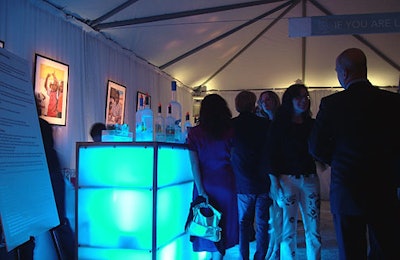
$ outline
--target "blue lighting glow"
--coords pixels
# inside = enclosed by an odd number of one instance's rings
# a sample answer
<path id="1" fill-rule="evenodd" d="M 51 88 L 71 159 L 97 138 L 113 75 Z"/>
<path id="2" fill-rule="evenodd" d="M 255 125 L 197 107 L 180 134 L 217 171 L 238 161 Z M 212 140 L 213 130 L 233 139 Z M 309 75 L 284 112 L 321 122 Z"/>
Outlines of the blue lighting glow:
<path id="1" fill-rule="evenodd" d="M 161 146 L 158 150 L 158 187 L 160 187 L 174 183 L 176 183 L 191 180 L 193 179 L 190 161 L 189 154 L 187 149 L 177 148 L 172 149 L 167 146 L 165 147 Z"/>
<path id="2" fill-rule="evenodd" d="M 78 213 L 79 222 L 78 229 L 78 240 L 80 244 L 101 247 L 130 248 L 151 250 L 152 242 L 151 230 L 152 224 L 152 193 L 149 191 L 123 190 L 112 188 L 104 189 L 83 189 L 79 190 Z"/>
<path id="3" fill-rule="evenodd" d="M 172 186 L 158 190 L 158 197 L 157 206 L 157 245 L 162 246 L 166 245 L 171 239 L 184 233 L 184 227 L 189 211 L 190 204 L 192 196 L 192 191 L 193 183 L 186 183 L 188 184 Z"/>
<path id="4" fill-rule="evenodd" d="M 153 249 L 157 259 L 197 259 L 197 255 L 186 249 L 192 245 L 184 231 L 184 227 L 188 213 L 192 196 L 193 180 L 188 152 L 185 146 L 158 145 L 157 142 L 153 145 L 120 145 L 113 143 L 109 145 L 102 144 L 98 146 L 92 145 L 79 147 L 78 166 L 77 217 L 78 251 L 79 259 L 153 259 Z M 153 178 L 157 178 L 158 183 L 154 187 Z M 153 241 L 156 241 L 156 248 L 153 248 Z M 153 163 L 156 154 L 157 164 Z M 156 234 L 153 238 L 153 228 Z M 152 207 L 155 202 L 157 207 Z M 154 226 L 153 217 L 156 221 Z"/>
<path id="5" fill-rule="evenodd" d="M 150 146 L 145 148 L 140 146 L 91 146 L 80 150 L 79 151 L 79 157 L 78 180 L 79 186 L 107 186 L 126 187 L 133 186 L 147 188 L 151 188 L 152 186 L 154 148 Z"/>

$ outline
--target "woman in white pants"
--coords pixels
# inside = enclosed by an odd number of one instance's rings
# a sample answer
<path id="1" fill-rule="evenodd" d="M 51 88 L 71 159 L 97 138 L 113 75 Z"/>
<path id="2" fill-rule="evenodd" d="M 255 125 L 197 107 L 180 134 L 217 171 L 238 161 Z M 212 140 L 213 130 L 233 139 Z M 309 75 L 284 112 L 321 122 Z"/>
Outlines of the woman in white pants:
<path id="1" fill-rule="evenodd" d="M 293 84 L 283 93 L 282 102 L 269 129 L 269 142 L 268 149 L 269 173 L 271 180 L 271 191 L 277 200 L 278 205 L 282 208 L 283 212 L 282 240 L 280 250 L 280 259 L 296 259 L 297 243 L 297 228 L 298 212 L 300 208 L 300 211 L 305 232 L 307 260 L 321 259 L 320 213 L 320 186 L 319 179 L 317 174 L 315 161 L 308 152 L 308 138 L 314 121 L 311 117 L 309 93 L 307 87 L 302 84 Z"/>

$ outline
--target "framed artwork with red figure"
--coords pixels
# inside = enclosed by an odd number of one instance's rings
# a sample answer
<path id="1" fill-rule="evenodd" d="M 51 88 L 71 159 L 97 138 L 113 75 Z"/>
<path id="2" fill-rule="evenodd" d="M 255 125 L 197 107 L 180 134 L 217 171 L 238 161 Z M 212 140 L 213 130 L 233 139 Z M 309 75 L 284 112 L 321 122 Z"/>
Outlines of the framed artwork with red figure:
<path id="1" fill-rule="evenodd" d="M 66 64 L 38 54 L 35 54 L 35 82 L 34 91 L 38 109 L 39 116 L 54 125 L 66 125 L 67 100 L 68 94 L 68 86 L 69 66 Z"/>
<path id="2" fill-rule="evenodd" d="M 107 86 L 106 109 L 106 125 L 124 124 L 124 116 L 125 102 L 126 90 L 125 86 L 109 80 Z"/>

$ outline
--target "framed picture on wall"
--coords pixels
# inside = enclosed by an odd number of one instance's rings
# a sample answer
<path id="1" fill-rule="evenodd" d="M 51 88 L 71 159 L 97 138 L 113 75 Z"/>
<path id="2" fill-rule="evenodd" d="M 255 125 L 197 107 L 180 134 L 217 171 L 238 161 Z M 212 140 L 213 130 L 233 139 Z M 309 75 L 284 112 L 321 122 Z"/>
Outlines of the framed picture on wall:
<path id="1" fill-rule="evenodd" d="M 138 111 L 140 107 L 140 99 L 142 96 L 143 100 L 143 107 L 145 104 L 145 98 L 148 97 L 149 105 L 150 110 L 151 108 L 151 96 L 147 93 L 143 93 L 145 92 L 138 91 L 137 94 L 137 100 L 136 105 L 137 103 L 136 111 Z"/>
<path id="2" fill-rule="evenodd" d="M 106 125 L 123 124 L 124 122 L 125 96 L 126 98 L 126 87 L 124 86 L 109 80 L 107 86 L 106 109 Z"/>
<path id="3" fill-rule="evenodd" d="M 0 40 L 0 48 L 4 48 L 4 42 Z"/>
<path id="4" fill-rule="evenodd" d="M 38 107 L 39 116 L 54 125 L 66 125 L 67 100 L 68 94 L 68 86 L 69 66 L 66 64 L 38 54 L 35 54 L 35 82 L 34 91 Z"/>

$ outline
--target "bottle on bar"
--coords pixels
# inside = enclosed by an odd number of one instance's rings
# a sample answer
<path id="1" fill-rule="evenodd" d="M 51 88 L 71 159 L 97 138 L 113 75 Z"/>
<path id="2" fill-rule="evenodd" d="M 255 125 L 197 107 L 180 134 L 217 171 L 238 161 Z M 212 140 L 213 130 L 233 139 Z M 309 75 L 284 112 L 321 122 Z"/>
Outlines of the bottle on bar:
<path id="1" fill-rule="evenodd" d="M 183 129 L 183 135 L 182 142 L 185 143 L 187 138 L 188 133 L 189 131 L 192 126 L 190 119 L 190 116 L 188 111 L 185 116 L 185 121 Z"/>
<path id="2" fill-rule="evenodd" d="M 154 119 L 153 112 L 150 107 L 149 97 L 147 94 L 145 97 L 144 110 L 143 108 L 142 120 L 144 123 L 145 128 L 143 134 L 143 141 L 153 141 L 154 139 L 153 135 L 154 135 L 153 129 Z"/>
<path id="3" fill-rule="evenodd" d="M 136 118 L 135 136 L 135 141 L 142 141 L 143 139 L 142 135 L 143 131 L 144 125 L 142 125 L 142 115 L 144 107 L 143 99 L 143 95 L 140 95 L 139 100 L 139 106 L 137 112 L 136 110 L 136 115 L 135 120 Z"/>
<path id="4" fill-rule="evenodd" d="M 153 116 L 153 112 L 150 108 L 149 100 L 149 96 L 147 94 L 144 99 L 144 108 L 139 110 L 138 111 L 136 115 L 136 140 L 137 142 L 144 141 L 144 142 L 153 141 L 153 123 L 154 118 Z M 140 101 L 140 105 L 141 107 L 143 102 L 143 98 L 141 95 Z"/>
<path id="5" fill-rule="evenodd" d="M 170 103 L 171 109 L 171 116 L 176 119 L 175 120 L 175 135 L 174 142 L 176 143 L 180 143 L 182 138 L 182 109 L 181 105 L 177 100 L 177 94 L 176 89 L 177 91 L 177 85 L 176 81 L 172 81 L 171 84 L 171 93 L 172 95 Z"/>
<path id="6" fill-rule="evenodd" d="M 166 138 L 165 125 L 165 120 L 163 116 L 162 115 L 162 109 L 161 102 L 158 106 L 158 112 L 156 118 L 155 116 L 155 121 L 154 125 L 155 125 L 154 129 L 155 135 L 155 140 L 158 142 L 165 142 Z"/>
<path id="7" fill-rule="evenodd" d="M 166 142 L 175 142 L 175 119 L 172 115 L 172 110 L 171 103 L 168 107 L 168 111 L 167 116 L 165 120 L 165 128 L 166 138 Z"/>

